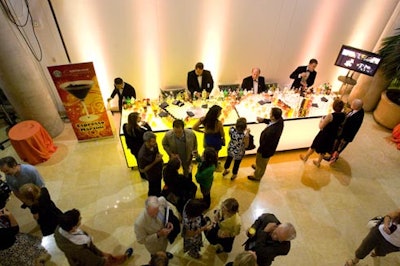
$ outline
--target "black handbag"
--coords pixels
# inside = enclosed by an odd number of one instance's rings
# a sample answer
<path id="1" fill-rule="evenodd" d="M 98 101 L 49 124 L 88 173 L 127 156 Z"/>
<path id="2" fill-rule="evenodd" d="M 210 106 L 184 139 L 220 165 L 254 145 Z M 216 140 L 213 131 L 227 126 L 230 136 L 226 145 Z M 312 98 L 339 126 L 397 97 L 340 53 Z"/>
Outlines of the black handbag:
<path id="1" fill-rule="evenodd" d="M 368 221 L 367 226 L 368 228 L 372 228 L 378 226 L 383 222 L 384 218 L 383 216 L 378 216 L 374 217 Z"/>
<path id="2" fill-rule="evenodd" d="M 246 146 L 246 150 L 251 150 L 257 147 L 255 145 L 254 142 L 254 136 L 251 134 L 249 134 L 249 144 L 247 148 Z"/>
<path id="3" fill-rule="evenodd" d="M 170 233 L 167 237 L 170 244 L 172 244 L 177 236 L 178 236 L 181 230 L 180 226 L 180 222 L 173 212 L 168 206 L 166 209 L 166 214 L 168 211 L 168 215 L 166 215 L 166 219 L 169 219 L 165 222 L 167 223 L 168 222 L 172 223 L 173 227 L 172 231 Z"/>

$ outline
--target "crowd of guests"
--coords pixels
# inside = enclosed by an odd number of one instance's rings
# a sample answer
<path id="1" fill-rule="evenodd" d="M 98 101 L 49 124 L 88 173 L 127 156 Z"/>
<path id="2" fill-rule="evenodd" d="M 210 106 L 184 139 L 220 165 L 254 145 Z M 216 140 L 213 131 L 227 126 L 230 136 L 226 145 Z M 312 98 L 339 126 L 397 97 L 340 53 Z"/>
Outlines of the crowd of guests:
<path id="1" fill-rule="evenodd" d="M 228 155 L 223 166 L 223 176 L 228 175 L 233 160 L 231 180 L 236 180 L 245 151 L 249 144 L 250 131 L 245 118 L 241 117 L 229 130 L 230 142 L 226 143 L 224 128 L 219 118 L 222 108 L 214 104 L 204 116 L 199 119 L 192 129 L 204 134 L 204 153 L 198 154 L 197 138 L 193 131 L 184 127 L 184 122 L 178 119 L 173 122 L 172 129 L 166 133 L 162 140 L 162 145 L 168 156 L 168 162 L 165 162 L 157 144 L 156 137 L 149 125 L 141 119 L 141 114 L 136 112 L 129 114 L 127 123 L 122 126 L 128 148 L 137 160 L 140 176 L 148 181 L 148 197 L 145 202 L 143 210 L 135 221 L 134 230 L 138 243 L 143 244 L 149 253 L 149 265 L 167 265 L 173 254 L 167 251 L 168 245 L 174 242 L 179 234 L 183 238 L 183 251 L 193 258 L 200 259 L 204 236 L 210 244 L 214 246 L 216 253 L 231 252 L 236 236 L 240 234 L 242 226 L 239 210 L 239 202 L 234 198 L 225 199 L 219 208 L 212 211 L 213 215 L 209 217 L 205 215 L 211 205 L 211 190 L 215 172 L 219 169 L 218 152 L 227 144 Z M 70 265 L 120 265 L 132 256 L 133 248 L 128 248 L 124 254 L 115 255 L 102 251 L 94 244 L 91 236 L 80 228 L 81 218 L 79 210 L 75 209 L 62 212 L 53 201 L 43 179 L 35 167 L 27 164 L 20 164 L 12 157 L 0 158 L 0 170 L 5 174 L 6 182 L 0 181 L 0 256 L 9 259 L 1 261 L 2 265 L 43 265 L 51 257 L 40 244 L 40 239 L 20 232 L 17 221 L 10 211 L 5 207 L 11 192 L 22 202 L 21 208 L 28 208 L 37 222 L 43 236 L 54 234 L 56 244 L 64 253 Z M 237 254 L 235 260 L 226 265 L 271 265 L 275 257 L 289 254 L 291 242 L 296 236 L 296 229 L 290 222 L 281 223 L 274 214 L 264 213 L 246 230 L 247 238 L 243 252 Z M 312 162 L 319 167 L 323 159 L 334 163 L 344 149 L 354 138 L 361 125 L 364 113 L 361 100 L 355 99 L 351 105 L 351 111 L 346 114 L 343 110 L 345 104 L 337 98 L 333 103 L 333 112 L 323 117 L 319 125 L 320 130 L 307 152 L 299 156 L 305 163 L 314 152 L 318 153 L 318 159 Z M 395 211 L 385 216 L 381 224 L 373 228 L 357 250 L 354 258 L 347 261 L 345 265 L 354 265 L 371 252 L 371 256 L 383 256 L 391 252 L 398 251 L 400 246 L 400 232 L 396 226 L 400 218 L 400 211 Z M 260 181 L 264 175 L 269 161 L 276 151 L 284 126 L 281 109 L 275 107 L 270 110 L 269 119 L 257 118 L 258 122 L 267 124 L 260 136 L 255 162 L 252 166 L 254 173 L 246 178 L 253 181 Z M 197 63 L 194 71 L 188 72 L 188 89 L 194 96 L 204 91 L 210 93 L 213 87 L 213 81 L 210 72 L 203 69 L 203 64 Z M 316 74 L 315 68 L 318 62 L 313 58 L 307 66 L 299 67 L 292 73 L 291 78 L 295 79 L 293 86 L 302 89 L 313 84 Z M 241 87 L 251 89 L 258 93 L 266 90 L 264 78 L 260 76 L 260 68 L 252 68 L 252 75 L 244 79 Z M 119 78 L 115 80 L 115 89 L 110 97 L 128 95 L 135 97 L 134 88 Z M 203 196 L 196 199 L 197 183 Z M 197 162 L 197 171 L 193 174 L 193 161 Z"/>
<path id="2" fill-rule="evenodd" d="M 17 220 L 13 215 L 6 207 L 7 202 L 12 192 L 22 203 L 21 208 L 30 210 L 34 219 L 38 223 L 42 236 L 54 235 L 57 246 L 63 251 L 70 265 L 120 265 L 133 255 L 133 248 L 128 248 L 124 254 L 114 255 L 102 251 L 97 248 L 88 234 L 80 229 L 80 223 L 81 219 L 79 211 L 75 209 L 64 212 L 61 211 L 51 199 L 50 194 L 46 186 L 43 178 L 34 166 L 26 164 L 19 164 L 11 155 L 0 159 L 0 169 L 5 175 L 6 182 L 0 179 L 0 252 L 1 261 L 0 264 L 4 266 L 27 265 L 44 265 L 49 260 L 51 256 L 41 245 L 41 239 L 32 235 L 20 232 Z"/>

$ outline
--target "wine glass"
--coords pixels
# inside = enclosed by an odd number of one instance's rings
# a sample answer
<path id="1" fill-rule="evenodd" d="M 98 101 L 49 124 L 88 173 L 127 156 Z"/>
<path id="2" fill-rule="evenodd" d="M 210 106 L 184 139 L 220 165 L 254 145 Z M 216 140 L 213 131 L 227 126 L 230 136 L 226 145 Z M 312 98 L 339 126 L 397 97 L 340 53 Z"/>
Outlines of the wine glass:
<path id="1" fill-rule="evenodd" d="M 61 88 L 80 100 L 80 102 L 82 105 L 85 112 L 85 115 L 80 117 L 79 120 L 83 122 L 88 122 L 93 121 L 99 118 L 99 116 L 94 114 L 89 114 L 87 107 L 84 101 L 88 93 L 92 87 L 94 83 L 92 80 L 76 80 L 78 81 L 74 81 L 66 82 L 61 84 L 60 87 Z"/>

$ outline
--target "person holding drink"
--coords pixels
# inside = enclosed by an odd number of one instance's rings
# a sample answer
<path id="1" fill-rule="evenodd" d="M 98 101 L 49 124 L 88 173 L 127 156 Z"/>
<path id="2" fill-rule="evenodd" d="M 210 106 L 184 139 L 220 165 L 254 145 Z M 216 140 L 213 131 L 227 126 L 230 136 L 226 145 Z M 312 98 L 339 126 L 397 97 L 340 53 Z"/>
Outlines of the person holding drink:
<path id="1" fill-rule="evenodd" d="M 281 223 L 274 214 L 268 213 L 264 213 L 259 217 L 247 231 L 248 240 L 245 243 L 245 250 L 256 251 L 257 263 L 260 266 L 267 266 L 271 265 L 275 257 L 289 254 L 291 243 L 290 241 L 296 238 L 296 231 L 294 227 L 291 223 Z"/>

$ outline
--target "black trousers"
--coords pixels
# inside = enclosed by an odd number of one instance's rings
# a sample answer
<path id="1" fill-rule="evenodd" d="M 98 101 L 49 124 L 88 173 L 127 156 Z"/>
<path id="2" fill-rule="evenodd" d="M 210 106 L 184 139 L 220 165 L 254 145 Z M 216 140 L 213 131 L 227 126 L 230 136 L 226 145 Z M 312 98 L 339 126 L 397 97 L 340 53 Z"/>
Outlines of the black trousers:
<path id="1" fill-rule="evenodd" d="M 396 252 L 400 251 L 400 248 L 393 245 L 387 241 L 386 241 L 379 230 L 379 226 L 376 226 L 372 228 L 368 234 L 364 239 L 361 244 L 358 248 L 355 253 L 356 258 L 360 259 L 364 259 L 372 250 L 374 250 L 376 255 L 379 256 L 384 256 L 389 253 Z"/>
<path id="2" fill-rule="evenodd" d="M 234 165 L 232 170 L 232 174 L 235 174 L 235 176 L 238 172 L 239 167 L 241 162 L 241 160 L 234 160 Z M 229 168 L 231 163 L 233 159 L 234 158 L 230 156 L 229 155 L 226 159 L 224 166 L 224 169 L 228 169 Z"/>
<path id="3" fill-rule="evenodd" d="M 161 175 L 159 176 L 151 176 L 147 175 L 149 191 L 148 189 L 148 196 L 157 196 L 157 197 L 161 196 Z"/>

